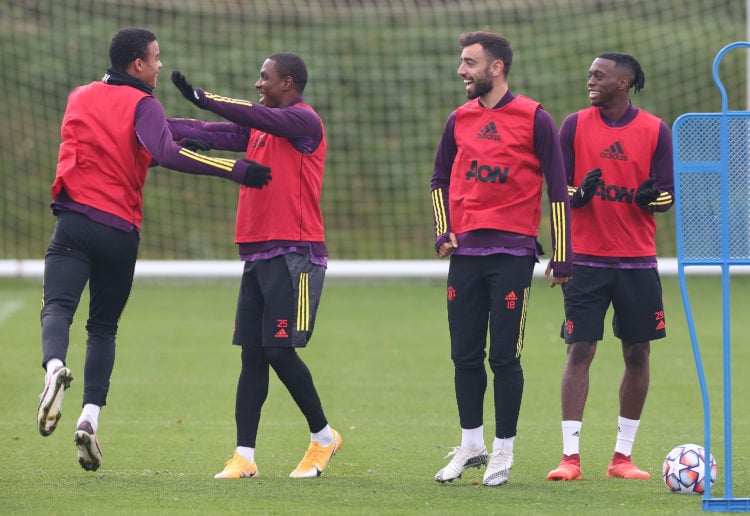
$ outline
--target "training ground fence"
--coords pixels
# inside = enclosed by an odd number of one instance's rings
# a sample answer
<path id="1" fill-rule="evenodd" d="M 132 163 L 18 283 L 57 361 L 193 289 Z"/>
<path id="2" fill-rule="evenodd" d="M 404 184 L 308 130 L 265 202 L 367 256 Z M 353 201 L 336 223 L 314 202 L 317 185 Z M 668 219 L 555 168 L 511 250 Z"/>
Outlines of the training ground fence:
<path id="1" fill-rule="evenodd" d="M 123 26 L 146 26 L 158 36 L 163 67 L 155 93 L 169 116 L 220 120 L 185 101 L 169 79 L 172 69 L 181 70 L 194 85 L 229 97 L 256 99 L 255 83 L 263 60 L 273 52 L 288 51 L 300 54 L 308 65 L 310 78 L 304 97 L 325 120 L 329 146 L 322 202 L 331 261 L 377 260 L 391 262 L 435 260 L 430 190 L 435 151 L 449 113 L 466 100 L 462 82 L 456 73 L 459 62 L 458 36 L 463 32 L 486 29 L 508 36 L 515 51 L 509 78 L 511 90 L 538 100 L 560 126 L 566 114 L 588 106 L 587 69 L 598 53 L 619 50 L 636 56 L 645 72 L 645 89 L 631 97 L 635 104 L 661 117 L 670 126 L 684 112 L 710 112 L 720 110 L 710 68 L 716 52 L 729 42 L 746 39 L 746 2 L 739 0 L 470 0 L 351 0 L 5 0 L 0 6 L 0 261 L 41 260 L 55 222 L 48 207 L 59 142 L 59 126 L 70 89 L 101 78 L 108 63 L 110 37 Z M 233 231 L 238 186 L 228 181 L 180 174 L 158 167 L 151 170 L 144 192 L 144 212 L 140 257 L 143 261 L 186 260 L 209 263 L 236 259 Z M 736 109 L 746 109 L 746 60 L 731 54 L 722 65 L 721 76 Z M 674 214 L 658 214 L 657 248 L 660 257 L 676 256 Z M 539 239 L 549 255 L 549 225 L 545 213 Z"/>

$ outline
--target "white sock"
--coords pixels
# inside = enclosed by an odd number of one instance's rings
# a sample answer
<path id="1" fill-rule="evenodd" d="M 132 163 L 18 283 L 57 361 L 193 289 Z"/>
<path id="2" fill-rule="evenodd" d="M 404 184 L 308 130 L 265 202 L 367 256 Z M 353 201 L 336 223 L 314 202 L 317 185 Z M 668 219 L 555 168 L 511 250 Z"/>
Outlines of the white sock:
<path id="1" fill-rule="evenodd" d="M 626 456 L 630 456 L 632 452 L 632 448 L 640 421 L 641 420 L 633 420 L 621 417 L 618 417 L 618 431 L 615 452 L 618 452 Z"/>
<path id="2" fill-rule="evenodd" d="M 326 425 L 323 429 L 317 432 L 311 433 L 311 441 L 316 441 L 322 446 L 329 446 L 333 440 L 333 434 L 329 425 Z"/>
<path id="3" fill-rule="evenodd" d="M 507 438 L 499 438 L 495 437 L 493 443 L 493 453 L 500 452 L 505 455 L 512 455 L 513 451 L 515 436 Z"/>
<path id="4" fill-rule="evenodd" d="M 254 463 L 254 447 L 245 447 L 239 446 L 236 448 L 236 452 L 251 463 Z"/>
<path id="5" fill-rule="evenodd" d="M 563 454 L 568 456 L 576 454 L 579 454 L 579 443 L 580 433 L 582 425 L 582 421 L 564 420 L 562 423 L 563 449 Z"/>
<path id="6" fill-rule="evenodd" d="M 483 433 L 483 425 L 473 429 L 466 429 L 462 428 L 461 448 L 473 450 L 481 450 L 485 448 Z"/>
<path id="7" fill-rule="evenodd" d="M 48 360 L 45 365 L 46 373 L 46 377 L 48 377 L 59 367 L 64 365 L 62 360 L 55 358 L 51 358 L 53 359 Z"/>
<path id="8" fill-rule="evenodd" d="M 85 404 L 80 415 L 76 426 L 80 425 L 84 420 L 90 422 L 92 426 L 95 434 L 98 429 L 98 420 L 101 408 L 102 407 L 92 404 Z"/>

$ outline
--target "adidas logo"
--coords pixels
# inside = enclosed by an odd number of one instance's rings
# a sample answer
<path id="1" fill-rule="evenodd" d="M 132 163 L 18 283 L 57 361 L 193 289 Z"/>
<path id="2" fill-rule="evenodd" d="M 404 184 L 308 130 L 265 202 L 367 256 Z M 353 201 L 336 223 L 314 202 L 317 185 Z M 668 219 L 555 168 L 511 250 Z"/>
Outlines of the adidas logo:
<path id="1" fill-rule="evenodd" d="M 601 158 L 618 160 L 623 161 L 627 161 L 628 159 L 619 141 L 615 141 L 613 144 L 603 150 L 600 154 Z"/>
<path id="2" fill-rule="evenodd" d="M 275 333 L 274 337 L 277 338 L 288 338 L 289 335 L 288 334 L 283 327 Z"/>
<path id="3" fill-rule="evenodd" d="M 496 141 L 500 141 L 501 137 L 498 133 L 495 123 L 492 121 L 486 125 L 478 132 L 476 137 L 479 139 L 491 140 Z"/>
<path id="4" fill-rule="evenodd" d="M 655 330 L 660 330 L 665 329 L 666 326 L 664 320 L 662 320 L 656 325 Z"/>

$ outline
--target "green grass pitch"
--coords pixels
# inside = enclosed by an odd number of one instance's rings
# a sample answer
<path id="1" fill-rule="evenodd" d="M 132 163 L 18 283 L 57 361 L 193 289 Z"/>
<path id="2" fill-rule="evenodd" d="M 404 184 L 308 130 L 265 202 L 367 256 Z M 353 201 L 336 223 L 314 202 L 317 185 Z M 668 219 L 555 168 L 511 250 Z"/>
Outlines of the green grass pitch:
<path id="1" fill-rule="evenodd" d="M 109 404 L 101 412 L 99 436 L 105 458 L 98 472 L 84 472 L 77 463 L 73 435 L 81 400 L 86 302 L 82 303 L 73 326 L 68 362 L 75 378 L 66 395 L 61 422 L 53 435 L 44 439 L 36 431 L 35 414 L 42 383 L 39 322 L 40 280 L 0 280 L 0 458 L 0 505 L 3 513 L 324 514 L 702 514 L 700 497 L 671 494 L 662 483 L 660 471 L 664 456 L 672 447 L 688 442 L 703 442 L 702 403 L 677 279 L 663 278 L 668 338 L 652 344 L 651 387 L 634 450 L 634 460 L 653 475 L 646 482 L 606 479 L 606 469 L 615 441 L 618 391 L 622 365 L 619 345 L 609 327 L 594 362 L 581 442 L 583 481 L 550 483 L 545 474 L 558 463 L 561 452 L 559 386 L 565 348 L 558 336 L 562 316 L 561 289 L 550 289 L 546 280 L 535 280 L 531 294 L 523 360 L 526 384 L 510 482 L 499 488 L 482 487 L 480 470 L 471 469 L 451 484 L 437 485 L 432 476 L 448 461 L 443 457 L 460 439 L 452 380 L 443 281 L 377 281 L 328 280 L 311 345 L 300 353 L 311 368 L 331 424 L 343 434 L 343 448 L 319 479 L 292 479 L 288 477 L 310 441 L 305 421 L 275 376 L 261 422 L 256 456 L 260 477 L 235 481 L 213 480 L 234 448 L 234 394 L 239 365 L 238 349 L 230 345 L 237 288 L 235 281 L 181 283 L 138 279 L 121 323 Z M 746 314 L 750 277 L 733 277 L 734 496 L 750 496 L 750 444 L 748 408 L 750 319 Z M 721 301 L 719 277 L 690 277 L 689 284 L 711 390 L 715 426 L 712 448 L 720 466 L 714 496 L 724 493 L 721 381 Z M 492 396 L 487 394 L 485 414 L 485 440 L 492 440 Z"/>

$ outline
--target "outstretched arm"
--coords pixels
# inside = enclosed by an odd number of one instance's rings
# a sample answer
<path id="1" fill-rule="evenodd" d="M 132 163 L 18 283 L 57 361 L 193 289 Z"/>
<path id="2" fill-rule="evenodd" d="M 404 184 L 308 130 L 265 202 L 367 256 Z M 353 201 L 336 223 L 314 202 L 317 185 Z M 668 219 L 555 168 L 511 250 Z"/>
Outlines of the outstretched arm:
<path id="1" fill-rule="evenodd" d="M 208 148 L 197 147 L 201 150 L 222 150 L 236 152 L 246 152 L 250 134 L 250 128 L 241 126 L 232 122 L 208 122 L 194 119 L 176 118 L 167 118 L 168 127 L 175 141 L 180 145 L 185 146 L 183 142 L 190 140 L 198 140 L 208 144 Z"/>
<path id="2" fill-rule="evenodd" d="M 309 153 L 316 149 L 322 138 L 322 125 L 319 117 L 314 112 L 299 105 L 292 105 L 285 108 L 270 108 L 258 103 L 247 100 L 226 97 L 208 92 L 200 88 L 195 88 L 189 83 L 184 75 L 178 71 L 172 71 L 172 81 L 185 98 L 201 109 L 208 110 L 226 119 L 239 125 L 256 129 L 284 138 L 291 139 L 300 152 Z"/>
<path id="3" fill-rule="evenodd" d="M 158 165 L 181 172 L 199 175 L 208 175 L 226 178 L 242 185 L 258 188 L 262 188 L 270 179 L 270 169 L 261 165 L 245 159 L 236 160 L 230 159 L 209 157 L 184 148 L 174 143 L 162 105 L 153 97 L 144 97 L 137 106 L 134 123 L 136 133 L 140 142 L 152 156 L 153 164 Z"/>

